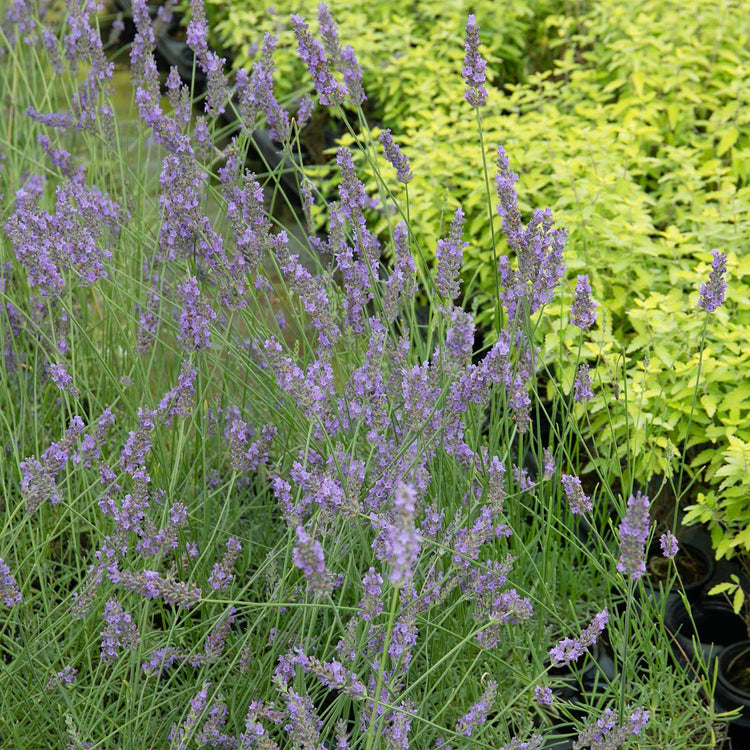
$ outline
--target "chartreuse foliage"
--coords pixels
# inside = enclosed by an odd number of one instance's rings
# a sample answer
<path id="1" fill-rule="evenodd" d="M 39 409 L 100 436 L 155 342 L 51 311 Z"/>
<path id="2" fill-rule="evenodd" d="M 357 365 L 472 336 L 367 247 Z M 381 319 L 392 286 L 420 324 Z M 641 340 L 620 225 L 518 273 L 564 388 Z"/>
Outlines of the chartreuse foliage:
<path id="1" fill-rule="evenodd" d="M 457 203 L 464 207 L 469 244 L 465 269 L 479 323 L 491 330 L 494 323 L 494 259 L 486 198 L 476 186 L 483 169 L 475 122 L 462 94 L 463 25 L 468 11 L 476 12 L 491 84 L 488 104 L 481 112 L 486 158 L 491 166 L 498 143 L 514 154 L 522 212 L 550 204 L 558 224 L 569 228 L 568 278 L 587 272 L 600 305 L 598 327 L 583 344 L 580 356 L 592 364 L 598 396 L 588 407 L 590 435 L 611 446 L 613 461 L 629 452 L 635 481 L 646 482 L 653 474 L 671 477 L 675 466 L 685 460 L 687 475 L 713 490 L 696 496 L 699 507 L 688 517 L 711 522 L 719 554 L 750 547 L 745 476 L 737 467 L 737 445 L 750 441 L 750 386 L 741 378 L 750 356 L 750 258 L 742 256 L 750 241 L 750 15 L 741 0 L 599 0 L 571 10 L 551 3 L 509 3 L 499 14 L 495 3 L 417 3 L 387 13 L 382 4 L 331 3 L 344 42 L 353 43 L 364 68 L 371 117 L 390 129 L 409 157 L 415 177 L 409 185 L 410 223 L 422 247 L 431 253 Z M 294 45 L 277 17 L 237 3 L 221 7 L 216 28 L 221 43 L 238 51 L 237 63 L 247 62 L 259 32 L 269 27 L 282 32 L 278 84 L 289 89 L 300 81 Z M 569 284 L 544 324 L 547 335 L 544 357 L 567 392 L 572 384 L 579 339 L 566 317 L 573 284 Z M 727 251 L 730 280 L 729 301 L 709 322 L 695 409 L 693 403 L 704 315 L 696 308 L 698 280 L 708 273 L 711 247 Z M 302 8 L 314 27 L 315 2 L 274 5 L 279 15 Z M 500 238 L 496 253 L 508 252 Z M 376 195 L 376 177 L 367 186 Z"/>

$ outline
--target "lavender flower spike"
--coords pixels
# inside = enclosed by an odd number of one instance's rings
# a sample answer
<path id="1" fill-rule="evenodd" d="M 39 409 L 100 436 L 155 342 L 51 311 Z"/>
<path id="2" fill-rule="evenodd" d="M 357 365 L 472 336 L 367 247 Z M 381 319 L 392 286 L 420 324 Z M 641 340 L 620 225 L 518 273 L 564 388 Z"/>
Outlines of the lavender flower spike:
<path id="1" fill-rule="evenodd" d="M 395 519 L 387 534 L 385 542 L 385 555 L 391 565 L 389 580 L 399 587 L 410 579 L 421 548 L 421 538 L 414 526 L 414 518 L 416 507 L 416 491 L 412 486 L 402 483 L 396 489 L 394 499 L 394 511 Z"/>
<path id="2" fill-rule="evenodd" d="M 592 384 L 589 365 L 584 363 L 580 365 L 573 385 L 574 393 L 574 400 L 579 403 L 584 403 L 594 397 L 591 388 Z"/>
<path id="3" fill-rule="evenodd" d="M 471 736 L 473 729 L 482 724 L 486 721 L 488 714 L 492 709 L 494 703 L 497 696 L 497 681 L 490 680 L 480 700 L 472 705 L 467 713 L 461 717 L 455 727 L 455 731 L 465 736 Z"/>
<path id="4" fill-rule="evenodd" d="M 627 503 L 627 511 L 621 522 L 618 531 L 621 542 L 621 554 L 617 564 L 617 570 L 623 574 L 627 573 L 632 581 L 642 577 L 645 573 L 645 544 L 648 537 L 649 527 L 649 498 L 638 491 L 635 496 L 631 495 Z"/>
<path id="5" fill-rule="evenodd" d="M 320 102 L 323 106 L 337 106 L 342 103 L 346 95 L 346 91 L 334 78 L 324 46 L 312 36 L 302 15 L 292 14 L 290 20 L 297 39 L 299 56 L 306 64 L 310 73 L 319 96 Z"/>
<path id="6" fill-rule="evenodd" d="M 0 596 L 7 607 L 11 607 L 18 603 L 22 600 L 22 596 L 18 588 L 16 580 L 7 564 L 0 557 Z"/>
<path id="7" fill-rule="evenodd" d="M 663 554 L 666 558 L 671 559 L 675 557 L 679 550 L 679 546 L 678 541 L 672 532 L 663 533 L 660 538 L 660 543 Z"/>
<path id="8" fill-rule="evenodd" d="M 480 41 L 479 30 L 474 14 L 470 14 L 466 24 L 465 47 L 465 59 L 462 74 L 466 83 L 465 100 L 473 107 L 477 108 L 484 105 L 487 99 L 487 92 L 484 86 L 486 79 L 485 72 L 487 65 L 479 53 L 478 49 Z"/>
<path id="9" fill-rule="evenodd" d="M 562 666 L 578 660 L 584 651 L 596 642 L 598 636 L 604 629 L 609 619 L 609 615 L 606 608 L 593 617 L 591 622 L 578 639 L 565 638 L 549 651 L 550 658 L 553 666 Z"/>
<path id="10" fill-rule="evenodd" d="M 571 310 L 571 323 L 582 330 L 588 330 L 593 326 L 596 320 L 596 314 L 595 309 L 598 304 L 591 299 L 591 288 L 588 279 L 588 275 L 577 275 L 577 280 L 575 298 Z"/>
<path id="11" fill-rule="evenodd" d="M 698 305 L 708 312 L 712 312 L 722 305 L 725 300 L 727 285 L 725 279 L 727 258 L 726 254 L 713 248 L 712 253 L 713 258 L 712 265 L 712 269 L 709 275 L 708 282 L 702 284 L 700 290 L 700 297 Z"/>
<path id="12" fill-rule="evenodd" d="M 562 474 L 561 479 L 565 493 L 568 499 L 572 514 L 579 514 L 584 512 L 591 511 L 593 507 L 589 497 L 585 495 L 582 489 L 581 480 L 575 476 Z"/>
<path id="13" fill-rule="evenodd" d="M 333 588 L 333 575 L 326 569 L 324 551 L 320 543 L 310 536 L 301 525 L 296 528 L 297 542 L 293 550 L 292 557 L 294 565 L 303 571 L 312 592 L 317 595 L 329 594 Z"/>
<path id="14" fill-rule="evenodd" d="M 448 238 L 438 240 L 436 252 L 437 266 L 436 283 L 439 293 L 453 301 L 460 293 L 460 283 L 459 274 L 464 249 L 469 243 L 461 243 L 465 214 L 459 205 L 452 221 Z"/>
<path id="15" fill-rule="evenodd" d="M 397 172 L 397 181 L 403 184 L 407 184 L 412 179 L 413 175 L 410 170 L 409 161 L 408 157 L 403 153 L 397 144 L 393 140 L 390 129 L 385 129 L 379 136 L 386 158 Z"/>

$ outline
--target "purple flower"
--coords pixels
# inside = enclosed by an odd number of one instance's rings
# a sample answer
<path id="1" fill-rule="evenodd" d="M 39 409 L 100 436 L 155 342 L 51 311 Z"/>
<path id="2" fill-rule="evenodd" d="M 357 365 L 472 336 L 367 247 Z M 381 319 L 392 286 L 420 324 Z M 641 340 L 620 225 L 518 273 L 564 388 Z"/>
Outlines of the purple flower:
<path id="1" fill-rule="evenodd" d="M 471 736 L 473 730 L 485 722 L 497 696 L 497 682 L 493 680 L 489 680 L 480 700 L 473 704 L 465 715 L 460 718 L 455 727 L 456 732 L 468 737 Z"/>
<path id="2" fill-rule="evenodd" d="M 388 161 L 397 171 L 397 181 L 403 184 L 407 184 L 411 180 L 413 176 L 410 170 L 409 161 L 408 157 L 402 153 L 401 149 L 393 140 L 390 129 L 386 129 L 380 134 L 379 139 L 383 147 L 385 156 Z"/>
<path id="3" fill-rule="evenodd" d="M 235 179 L 235 169 L 239 167 L 235 159 L 229 159 L 225 167 L 219 170 L 219 174 L 227 202 L 227 214 L 236 244 L 236 251 L 246 265 L 248 274 L 254 274 L 261 262 L 264 252 L 271 249 L 270 223 L 264 209 L 264 193 L 254 174 L 246 171 L 241 175 L 238 186 Z"/>
<path id="4" fill-rule="evenodd" d="M 544 448 L 543 453 L 543 479 L 548 480 L 554 476 L 556 469 L 556 463 L 553 455 L 549 448 Z"/>
<path id="5" fill-rule="evenodd" d="M 207 698 L 208 690 L 211 684 L 209 681 L 204 681 L 201 690 L 189 701 L 190 709 L 186 718 L 181 727 L 173 723 L 169 736 L 171 743 L 170 747 L 176 750 L 185 750 L 191 742 L 192 735 L 197 727 L 200 718 L 207 705 Z"/>
<path id="6" fill-rule="evenodd" d="M 712 254 L 713 258 L 712 263 L 712 269 L 709 275 L 709 280 L 701 285 L 700 292 L 699 306 L 708 312 L 712 312 L 722 305 L 725 300 L 727 285 L 725 280 L 727 259 L 726 253 L 713 249 Z"/>
<path id="7" fill-rule="evenodd" d="M 208 24 L 205 13 L 205 9 L 203 0 L 191 0 L 191 16 L 187 28 L 187 43 L 196 54 L 198 56 L 205 56 L 208 52 Z"/>
<path id="8" fill-rule="evenodd" d="M 592 382 L 588 363 L 584 363 L 579 366 L 573 385 L 574 395 L 574 400 L 579 403 L 584 403 L 594 397 L 591 388 Z"/>
<path id="9" fill-rule="evenodd" d="M 49 679 L 45 687 L 45 690 L 54 690 L 59 685 L 70 686 L 75 680 L 79 670 L 74 668 L 70 665 L 66 665 L 63 670 L 52 675 Z"/>
<path id="10" fill-rule="evenodd" d="M 661 535 L 660 540 L 660 545 L 664 556 L 671 560 L 679 552 L 679 546 L 677 538 L 673 535 L 671 531 L 669 531 Z"/>
<path id="11" fill-rule="evenodd" d="M 22 595 L 18 588 L 16 580 L 9 567 L 1 557 L 0 560 L 0 596 L 7 607 L 11 607 L 19 603 L 22 599 Z"/>
<path id="12" fill-rule="evenodd" d="M 201 228 L 202 220 L 200 205 L 204 187 L 205 175 L 201 172 L 190 147 L 190 151 L 182 151 L 177 154 L 168 154 L 163 160 L 160 181 L 159 205 L 163 213 L 163 218 L 158 238 L 168 260 L 173 260 L 180 257 L 189 257 L 194 251 L 195 240 Z"/>
<path id="13" fill-rule="evenodd" d="M 595 309 L 598 304 L 591 299 L 591 289 L 587 275 L 578 275 L 574 302 L 571 308 L 571 323 L 582 330 L 588 330 L 593 326 L 596 320 L 596 314 Z"/>
<path id="14" fill-rule="evenodd" d="M 209 577 L 209 583 L 213 590 L 227 590 L 234 576 L 232 571 L 237 558 L 242 548 L 241 543 L 235 537 L 230 537 L 226 543 L 226 550 L 220 563 L 215 563 L 211 574 Z"/>
<path id="15" fill-rule="evenodd" d="M 363 594 L 359 604 L 359 613 L 361 618 L 367 622 L 371 622 L 383 611 L 382 592 L 383 577 L 371 566 L 362 581 L 363 589 Z"/>
<path id="16" fill-rule="evenodd" d="M 449 300 L 453 300 L 460 294 L 460 281 L 459 276 L 464 248 L 468 246 L 467 242 L 461 242 L 465 215 L 460 205 L 456 211 L 450 229 L 448 239 L 439 239 L 436 251 L 437 267 L 437 273 L 436 284 L 439 292 Z"/>
<path id="17" fill-rule="evenodd" d="M 326 54 L 332 65 L 336 66 L 340 64 L 341 50 L 337 24 L 332 17 L 325 3 L 321 2 L 318 5 L 318 15 L 317 13 L 319 31 Z"/>
<path id="18" fill-rule="evenodd" d="M 272 138 L 278 141 L 288 141 L 290 130 L 290 123 L 288 115 L 275 98 L 273 77 L 276 67 L 273 61 L 273 54 L 279 38 L 269 33 L 265 33 L 261 55 L 252 67 L 249 86 L 246 90 L 241 84 L 241 104 L 247 129 L 252 130 L 256 113 L 260 111 L 265 115 L 267 124 Z"/>
<path id="19" fill-rule="evenodd" d="M 536 686 L 534 690 L 535 699 L 540 706 L 548 706 L 552 705 L 554 701 L 552 692 L 549 687 Z"/>
<path id="20" fill-rule="evenodd" d="M 474 320 L 471 314 L 458 307 L 454 306 L 447 316 L 450 320 L 450 325 L 446 333 L 445 346 L 449 361 L 447 365 L 452 366 L 464 367 L 470 363 L 474 343 L 475 327 Z M 446 310 L 442 309 L 443 314 L 446 314 Z"/>
<path id="21" fill-rule="evenodd" d="M 173 647 L 157 649 L 150 654 L 148 660 L 142 663 L 141 668 L 146 675 L 153 676 L 160 675 L 174 665 L 185 661 L 186 656 Z"/>
<path id="22" fill-rule="evenodd" d="M 534 734 L 530 740 L 522 741 L 517 738 L 513 738 L 511 742 L 501 747 L 500 750 L 541 750 L 543 741 L 542 736 Z"/>
<path id="23" fill-rule="evenodd" d="M 225 700 L 222 694 L 218 694 L 215 699 L 208 713 L 208 717 L 201 728 L 200 732 L 195 737 L 197 743 L 214 747 L 224 748 L 226 750 L 235 750 L 238 746 L 237 739 L 223 731 L 228 715 L 228 711 Z"/>
<path id="24" fill-rule="evenodd" d="M 565 638 L 549 651 L 550 658 L 553 666 L 563 666 L 578 660 L 585 650 L 595 643 L 599 634 L 603 631 L 609 619 L 609 615 L 606 608 L 594 616 L 588 627 L 582 632 L 580 637 L 576 639 Z"/>
<path id="25" fill-rule="evenodd" d="M 185 346 L 188 351 L 200 351 L 211 347 L 209 324 L 217 318 L 216 314 L 205 300 L 201 298 L 197 280 L 194 276 L 190 276 L 177 288 L 181 303 L 179 322 L 181 330 L 177 337 Z"/>
<path id="26" fill-rule="evenodd" d="M 300 101 L 298 107 L 296 117 L 297 124 L 300 129 L 304 128 L 309 121 L 312 115 L 314 103 L 310 96 L 305 95 Z"/>
<path id="27" fill-rule="evenodd" d="M 236 608 L 231 606 L 227 611 L 222 614 L 217 623 L 206 638 L 204 647 L 205 655 L 204 661 L 213 662 L 220 656 L 224 648 L 230 629 L 234 622 L 235 618 Z"/>
<path id="28" fill-rule="evenodd" d="M 518 175 L 512 172 L 506 153 L 502 146 L 498 146 L 496 184 L 499 203 L 497 208 L 509 246 L 516 252 L 518 263 L 517 271 L 512 270 L 508 256 L 501 257 L 497 265 L 503 289 L 501 297 L 511 320 L 515 319 L 519 305 L 524 299 L 528 300 L 529 314 L 533 314 L 543 305 L 551 301 L 565 267 L 562 261 L 562 255 L 567 235 L 565 230 L 552 228 L 554 224 L 550 209 L 534 211 L 526 228 L 522 225 L 514 184 L 518 179 Z"/>
<path id="29" fill-rule="evenodd" d="M 197 371 L 188 360 L 183 360 L 181 367 L 177 385 L 166 393 L 159 402 L 156 411 L 165 418 L 164 423 L 169 424 L 173 416 L 187 417 L 191 413 L 195 391 L 195 380 L 197 376 Z"/>
<path id="30" fill-rule="evenodd" d="M 308 657 L 306 662 L 303 666 L 306 672 L 312 672 L 322 684 L 331 689 L 339 690 L 354 700 L 361 700 L 367 693 L 365 686 L 359 679 L 357 674 L 345 668 L 337 659 L 330 662 L 322 662 L 314 657 Z"/>
<path id="31" fill-rule="evenodd" d="M 48 373 L 51 379 L 60 391 L 68 393 L 77 398 L 79 394 L 78 390 L 73 384 L 73 379 L 62 364 L 55 364 L 48 367 Z"/>
<path id="32" fill-rule="evenodd" d="M 421 547 L 421 538 L 414 526 L 414 516 L 416 508 L 416 492 L 413 486 L 402 483 L 396 488 L 394 499 L 394 519 L 387 530 L 384 546 L 385 558 L 390 562 L 390 570 L 389 579 L 393 584 L 400 586 L 409 581 L 413 573 L 413 568 L 419 555 Z"/>
<path id="33" fill-rule="evenodd" d="M 119 584 L 129 590 L 139 593 L 149 599 L 162 598 L 166 603 L 179 606 L 187 609 L 201 600 L 201 590 L 195 584 L 176 581 L 171 573 L 163 577 L 156 571 L 147 569 L 137 573 L 129 571 L 121 571 L 115 566 L 113 570 L 109 571 L 109 576 L 113 583 Z"/>
<path id="34" fill-rule="evenodd" d="M 484 86 L 486 79 L 485 72 L 487 64 L 480 54 L 478 49 L 480 42 L 479 29 L 474 14 L 470 14 L 467 21 L 465 35 L 465 56 L 462 74 L 466 83 L 465 100 L 473 107 L 477 108 L 484 105 L 487 99 L 487 92 Z"/>
<path id="35" fill-rule="evenodd" d="M 131 650 L 135 650 L 140 643 L 140 637 L 136 625 L 129 614 L 125 612 L 119 602 L 115 599 L 111 599 L 106 603 L 103 615 L 106 624 L 100 634 L 102 639 L 101 646 L 101 658 L 104 663 L 113 663 L 118 658 L 118 648 L 123 648 Z"/>
<path id="36" fill-rule="evenodd" d="M 178 531 L 187 524 L 187 509 L 184 504 L 177 502 L 169 508 L 169 517 L 166 527 L 157 530 L 151 518 L 146 518 L 141 537 L 136 545 L 136 549 L 143 557 L 160 555 L 167 551 L 178 547 Z"/>
<path id="37" fill-rule="evenodd" d="M 14 210 L 4 227 L 16 255 L 26 272 L 29 284 L 38 287 L 41 295 L 47 297 L 58 297 L 64 290 L 66 285 L 63 273 L 68 271 L 73 273 L 79 285 L 87 287 L 106 275 L 105 263 L 111 256 L 109 241 L 116 238 L 121 217 L 119 207 L 96 188 L 89 189 L 77 180 L 66 179 L 56 190 L 55 212 L 51 214 L 41 210 L 35 203 L 39 196 L 30 189 L 34 186 L 27 184 L 17 192 Z"/>
<path id="38" fill-rule="evenodd" d="M 599 719 L 586 725 L 573 744 L 573 750 L 580 750 L 585 747 L 595 750 L 614 750 L 625 744 L 631 736 L 638 735 L 648 722 L 650 717 L 649 711 L 639 707 L 632 713 L 627 718 L 622 724 L 617 724 L 618 716 L 617 711 L 607 708 Z"/>
<path id="39" fill-rule="evenodd" d="M 617 570 L 623 574 L 627 573 L 632 581 L 642 577 L 645 573 L 645 544 L 648 538 L 649 528 L 649 498 L 638 491 L 635 496 L 631 495 L 627 502 L 627 511 L 620 524 L 618 531 L 621 543 L 621 552 L 617 565 Z"/>
<path id="40" fill-rule="evenodd" d="M 327 290 L 329 280 L 326 275 L 317 276 L 313 277 L 299 261 L 298 256 L 289 253 L 287 247 L 287 237 L 286 232 L 282 231 L 276 237 L 278 243 L 277 254 L 280 269 L 289 283 L 290 288 L 299 295 L 306 312 L 310 315 L 312 325 L 318 332 L 318 343 L 324 350 L 333 348 L 341 335 L 341 331 L 335 320 Z"/>
<path id="41" fill-rule="evenodd" d="M 207 40 L 208 34 L 208 24 L 205 13 L 204 0 L 191 0 L 191 16 L 187 30 L 187 43 L 193 49 L 199 66 L 206 76 L 206 88 L 205 111 L 214 116 L 221 115 L 225 109 L 224 101 L 226 96 L 226 78 L 223 72 L 224 59 L 219 57 L 215 52 L 209 49 Z"/>
<path id="42" fill-rule="evenodd" d="M 344 49 L 341 55 L 342 62 L 341 66 L 344 82 L 350 102 L 356 106 L 361 105 L 367 98 L 363 88 L 362 81 L 363 74 L 362 69 L 358 62 L 354 49 L 351 45 L 347 45 Z"/>
<path id="43" fill-rule="evenodd" d="M 569 505 L 572 513 L 575 514 L 591 511 L 593 507 L 589 497 L 584 494 L 582 487 L 581 480 L 577 477 L 571 475 L 563 474 L 561 479 L 565 493 L 568 499 Z"/>
<path id="44" fill-rule="evenodd" d="M 301 525 L 296 527 L 297 543 L 293 550 L 292 557 L 295 567 L 303 571 L 312 592 L 317 595 L 323 595 L 332 592 L 334 582 L 332 574 L 326 569 L 324 552 L 320 543 L 309 535 Z"/>
<path id="45" fill-rule="evenodd" d="M 319 96 L 320 102 L 323 106 L 337 106 L 342 103 L 346 95 L 345 89 L 335 79 L 323 44 L 312 36 L 302 15 L 294 14 L 289 17 L 298 42 L 298 52 L 300 57 L 306 64 L 310 73 Z"/>
<path id="46" fill-rule="evenodd" d="M 400 308 L 413 298 L 416 291 L 416 282 L 414 277 L 416 270 L 416 265 L 408 244 L 408 231 L 404 222 L 399 222 L 393 231 L 394 245 L 394 262 L 393 269 L 386 282 L 386 288 L 384 293 L 383 304 L 386 317 L 389 322 L 394 322 Z"/>

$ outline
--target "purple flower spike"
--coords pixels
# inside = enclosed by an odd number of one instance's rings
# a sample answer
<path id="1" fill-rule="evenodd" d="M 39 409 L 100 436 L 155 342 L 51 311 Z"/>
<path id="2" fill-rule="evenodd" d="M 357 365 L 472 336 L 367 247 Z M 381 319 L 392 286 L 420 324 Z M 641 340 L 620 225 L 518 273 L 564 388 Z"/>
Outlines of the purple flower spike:
<path id="1" fill-rule="evenodd" d="M 477 727 L 485 723 L 489 712 L 491 711 L 497 695 L 497 681 L 490 680 L 480 700 L 473 704 L 468 711 L 456 724 L 455 731 L 465 736 L 471 736 L 473 730 Z"/>
<path id="2" fill-rule="evenodd" d="M 78 669 L 73 668 L 72 665 L 66 665 L 63 670 L 58 672 L 50 677 L 45 687 L 45 690 L 53 690 L 58 686 L 70 686 L 75 680 L 78 673 Z"/>
<path id="3" fill-rule="evenodd" d="M 441 294 L 452 301 L 460 294 L 460 282 L 459 275 L 464 248 L 469 244 L 461 241 L 465 216 L 461 207 L 459 205 L 452 221 L 448 238 L 438 240 L 438 245 L 436 250 L 437 268 L 436 286 Z"/>
<path id="4" fill-rule="evenodd" d="M 536 686 L 534 690 L 535 699 L 540 706 L 549 706 L 553 704 L 554 700 L 551 689 L 547 687 Z"/>
<path id="5" fill-rule="evenodd" d="M 594 397 L 591 388 L 592 384 L 589 365 L 584 363 L 580 365 L 573 385 L 574 391 L 574 400 L 579 403 L 584 403 Z"/>
<path id="6" fill-rule="evenodd" d="M 550 658 L 553 666 L 563 666 L 578 660 L 585 650 L 594 644 L 609 620 L 609 615 L 606 608 L 593 617 L 591 622 L 578 639 L 565 638 L 549 651 Z"/>
<path id="7" fill-rule="evenodd" d="M 679 546 L 678 541 L 674 535 L 670 532 L 666 532 L 660 536 L 660 543 L 662 551 L 665 557 L 672 560 L 679 551 Z"/>
<path id="8" fill-rule="evenodd" d="M 320 102 L 323 106 L 337 106 L 342 103 L 346 95 L 346 91 L 335 79 L 331 70 L 331 65 L 326 54 L 323 44 L 312 36 L 302 15 L 292 14 L 290 20 L 297 39 L 299 56 L 306 64 L 310 73 L 319 96 Z"/>
<path id="9" fill-rule="evenodd" d="M 571 310 L 571 323 L 582 330 L 588 330 L 593 326 L 596 320 L 596 314 L 595 309 L 598 304 L 591 299 L 591 289 L 587 275 L 578 275 L 577 280 L 575 298 Z"/>
<path id="10" fill-rule="evenodd" d="M 638 735 L 648 722 L 650 717 L 649 711 L 642 708 L 636 708 L 622 723 L 618 724 L 618 713 L 613 709 L 607 708 L 599 719 L 586 725 L 573 744 L 573 750 L 582 750 L 582 748 L 590 748 L 594 750 L 603 750 L 607 748 L 618 748 L 624 745 L 632 735 Z"/>
<path id="11" fill-rule="evenodd" d="M 101 660 L 107 663 L 113 663 L 118 658 L 118 647 L 133 650 L 140 644 L 140 637 L 136 625 L 129 614 L 125 612 L 119 602 L 115 599 L 111 599 L 106 603 L 104 613 L 105 626 L 100 634 L 102 638 L 101 647 Z"/>
<path id="12" fill-rule="evenodd" d="M 727 258 L 726 254 L 713 248 L 712 253 L 713 258 L 712 265 L 712 269 L 709 275 L 708 282 L 702 284 L 700 290 L 699 306 L 709 312 L 714 311 L 724 303 L 727 286 L 725 279 Z"/>
<path id="13" fill-rule="evenodd" d="M 623 574 L 627 573 L 632 581 L 642 577 L 645 573 L 645 544 L 648 537 L 649 527 L 649 498 L 638 491 L 635 496 L 631 495 L 627 502 L 627 511 L 620 524 L 618 531 L 621 542 L 621 554 L 617 564 L 617 570 Z"/>
<path id="14" fill-rule="evenodd" d="M 8 565 L 0 557 L 0 596 L 7 607 L 11 607 L 18 603 L 22 600 L 22 596 L 18 588 L 16 580 L 12 574 Z"/>
<path id="15" fill-rule="evenodd" d="M 179 297 L 182 304 L 179 320 L 181 328 L 178 338 L 185 346 L 188 351 L 196 351 L 205 350 L 211 347 L 209 323 L 217 318 L 216 314 L 205 300 L 201 298 L 197 280 L 194 276 L 189 276 L 178 288 Z"/>
<path id="16" fill-rule="evenodd" d="M 411 180 L 413 176 L 410 170 L 409 161 L 408 157 L 403 153 L 397 144 L 393 140 L 390 129 L 386 129 L 380 134 L 379 139 L 383 147 L 386 158 L 397 172 L 397 181 L 403 184 L 407 184 Z"/>
<path id="17" fill-rule="evenodd" d="M 413 487 L 402 483 L 397 487 L 394 498 L 394 521 L 388 530 L 385 542 L 385 555 L 391 566 L 389 580 L 398 587 L 409 581 L 421 548 L 421 538 L 414 526 L 414 517 L 416 506 L 416 493 Z"/>
<path id="18" fill-rule="evenodd" d="M 465 100 L 473 107 L 477 108 L 484 105 L 487 99 L 487 92 L 484 86 L 486 79 L 485 72 L 487 64 L 480 55 L 478 50 L 480 42 L 479 29 L 474 14 L 470 14 L 467 21 L 465 39 L 465 59 L 462 74 L 466 83 Z"/>
<path id="19" fill-rule="evenodd" d="M 593 507 L 589 497 L 585 495 L 582 489 L 581 480 L 575 476 L 563 474 L 561 479 L 565 493 L 568 499 L 571 512 L 575 514 L 591 511 Z"/>
<path id="20" fill-rule="evenodd" d="M 331 592 L 333 588 L 333 575 L 326 569 L 324 551 L 320 543 L 309 535 L 302 526 L 298 526 L 296 530 L 297 542 L 293 550 L 292 558 L 295 566 L 303 571 L 312 592 L 317 595 L 323 595 Z"/>

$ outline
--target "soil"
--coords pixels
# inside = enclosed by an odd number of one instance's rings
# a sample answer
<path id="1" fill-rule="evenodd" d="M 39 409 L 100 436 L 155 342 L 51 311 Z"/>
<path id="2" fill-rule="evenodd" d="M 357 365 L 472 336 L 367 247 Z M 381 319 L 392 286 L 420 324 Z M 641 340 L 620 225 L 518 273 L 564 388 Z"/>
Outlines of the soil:
<path id="1" fill-rule="evenodd" d="M 750 692 L 750 649 L 746 649 L 731 661 L 726 670 L 726 678 L 734 687 L 745 692 Z"/>

